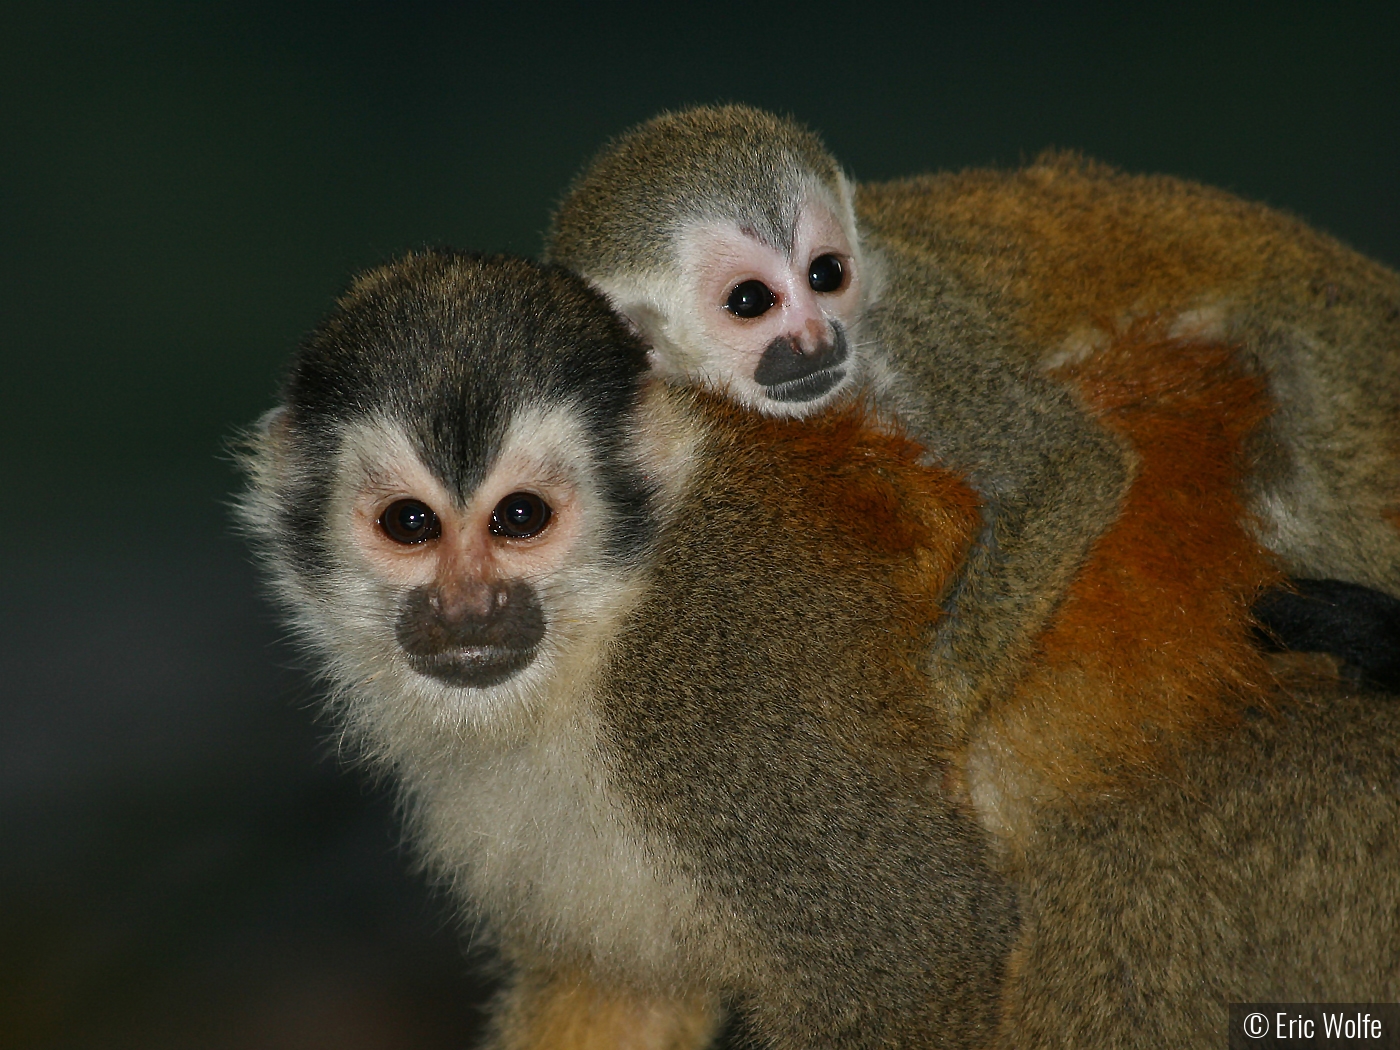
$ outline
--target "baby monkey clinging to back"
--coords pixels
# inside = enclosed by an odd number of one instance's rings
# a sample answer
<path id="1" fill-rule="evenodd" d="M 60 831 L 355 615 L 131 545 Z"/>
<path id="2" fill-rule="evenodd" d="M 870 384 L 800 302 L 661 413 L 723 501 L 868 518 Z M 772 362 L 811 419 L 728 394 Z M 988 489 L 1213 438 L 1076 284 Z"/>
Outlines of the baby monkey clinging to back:
<path id="1" fill-rule="evenodd" d="M 581 174 L 556 212 L 546 254 L 584 274 L 644 333 L 660 371 L 712 384 L 765 414 L 805 416 L 862 387 L 904 423 L 941 464 L 966 473 L 987 504 L 988 528 L 953 593 L 931 667 L 942 690 L 969 707 L 1025 649 L 1095 539 L 1116 515 L 1137 465 L 1136 454 L 1098 427 L 1056 367 L 1080 365 L 1144 320 L 1171 335 L 1236 343 L 1240 368 L 1266 377 L 1273 412 L 1256 436 L 1246 477 L 1249 519 L 1289 576 L 1333 577 L 1400 595 L 1400 277 L 1285 216 L 1202 187 L 1167 178 L 1130 177 L 1071 157 L 1050 157 L 1020 172 L 980 172 L 853 186 L 814 134 L 793 122 L 748 107 L 724 106 L 662 115 L 617 138 Z M 1120 358 L 1126 381 L 1151 360 Z"/>

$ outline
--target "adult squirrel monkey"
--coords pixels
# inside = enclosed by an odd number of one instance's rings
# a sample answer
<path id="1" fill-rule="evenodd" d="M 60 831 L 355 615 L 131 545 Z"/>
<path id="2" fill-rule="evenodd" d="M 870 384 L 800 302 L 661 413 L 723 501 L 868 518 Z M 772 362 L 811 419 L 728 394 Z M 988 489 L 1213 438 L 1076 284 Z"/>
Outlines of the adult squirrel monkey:
<path id="1" fill-rule="evenodd" d="M 1008 846 L 986 787 L 1016 743 L 989 749 L 931 689 L 924 666 L 946 594 L 981 531 L 977 493 L 854 402 L 806 419 L 762 417 L 724 398 L 651 378 L 644 345 L 577 276 L 520 260 L 424 252 L 362 276 L 296 355 L 279 405 L 252 435 L 243 516 L 298 633 L 323 665 L 342 724 L 401 786 L 418 850 L 508 961 L 511 977 L 493 1012 L 492 1048 L 709 1047 L 727 1016 L 762 1047 L 1219 1046 L 1230 999 L 1393 1000 L 1398 992 L 1395 918 L 1400 909 L 1400 711 L 1325 683 L 1235 672 L 1259 657 L 1247 639 L 1249 601 L 1274 573 L 1226 500 L 1132 499 L 1058 602 L 1028 673 L 1066 696 L 1121 668 L 1074 661 L 1076 639 L 1110 608 L 1130 608 L 1178 658 L 1135 670 L 1207 679 L 1224 698 L 1207 731 L 1172 756 L 1171 773 L 1040 814 L 1034 833 Z M 1160 427 L 1195 427 L 1214 396 L 1243 399 L 1223 430 L 1200 440 L 1226 450 L 1202 491 L 1226 484 L 1261 384 L 1232 368 L 1228 347 L 1176 341 L 1172 368 L 1138 388 L 1085 368 L 1074 380 L 1102 428 L 1130 448 Z M 1227 540 L 1231 551 L 1157 592 L 1155 563 L 1201 552 L 1173 547 L 1180 515 Z M 1172 478 L 1174 461 L 1144 457 L 1142 494 Z M 1168 607 L 1182 595 L 1215 617 L 1203 631 Z M 1139 547 L 1159 540 L 1144 568 Z"/>

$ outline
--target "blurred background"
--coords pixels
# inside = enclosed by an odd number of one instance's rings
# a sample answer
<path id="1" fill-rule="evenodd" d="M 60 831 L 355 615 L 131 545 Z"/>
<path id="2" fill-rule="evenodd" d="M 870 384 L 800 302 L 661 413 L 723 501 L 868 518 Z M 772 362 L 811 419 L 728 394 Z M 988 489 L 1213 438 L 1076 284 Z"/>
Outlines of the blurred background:
<path id="1" fill-rule="evenodd" d="M 134 2 L 0 6 L 0 356 L 0 438 L 5 482 L 0 551 L 0 1046 L 32 1048 L 463 1048 L 471 1045 L 489 983 L 400 845 L 389 794 L 343 762 L 230 525 L 226 502 L 239 483 L 225 450 L 229 437 L 271 405 L 287 356 L 355 271 L 426 243 L 537 254 L 552 203 L 592 151 L 609 136 L 665 107 L 732 99 L 792 112 L 815 127 L 859 179 L 1027 160 L 1047 146 L 1075 147 L 1126 168 L 1198 178 L 1294 212 L 1393 266 L 1400 262 L 1400 3 L 1079 6 L 1042 4 L 804 5 Z"/>

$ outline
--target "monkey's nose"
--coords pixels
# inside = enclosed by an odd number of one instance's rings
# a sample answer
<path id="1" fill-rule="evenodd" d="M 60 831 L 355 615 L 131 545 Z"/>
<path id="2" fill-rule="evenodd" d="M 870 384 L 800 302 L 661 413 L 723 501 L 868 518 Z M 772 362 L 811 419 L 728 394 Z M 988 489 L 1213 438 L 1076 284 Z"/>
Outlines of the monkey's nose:
<path id="1" fill-rule="evenodd" d="M 785 336 L 773 340 L 761 355 L 753 376 L 755 382 L 764 387 L 766 397 L 774 401 L 791 403 L 810 402 L 832 391 L 846 378 L 847 370 L 843 367 L 849 353 L 843 330 L 833 326 L 831 340 L 816 345 L 811 352 L 803 352 L 793 337 Z"/>
<path id="2" fill-rule="evenodd" d="M 805 327 L 798 335 L 796 341 L 800 352 L 805 355 L 812 355 L 830 346 L 832 338 L 830 325 L 823 319 L 812 318 L 808 321 Z"/>
<path id="3" fill-rule="evenodd" d="M 456 686 L 483 687 L 502 681 L 531 663 L 547 627 L 539 597 L 528 582 L 520 580 L 486 581 L 463 579 L 417 588 L 406 596 L 395 627 L 396 638 L 414 670 Z"/>
<path id="4" fill-rule="evenodd" d="M 430 600 L 436 611 L 445 623 L 459 623 L 466 620 L 484 618 L 508 602 L 508 592 L 504 587 L 478 579 L 458 579 L 445 584 L 436 589 Z"/>
<path id="5" fill-rule="evenodd" d="M 790 335 L 772 340 L 761 356 L 753 377 L 756 382 L 764 386 L 771 387 L 808 377 L 841 364 L 847 356 L 844 340 L 839 338 L 821 343 L 808 350 L 803 349 Z"/>

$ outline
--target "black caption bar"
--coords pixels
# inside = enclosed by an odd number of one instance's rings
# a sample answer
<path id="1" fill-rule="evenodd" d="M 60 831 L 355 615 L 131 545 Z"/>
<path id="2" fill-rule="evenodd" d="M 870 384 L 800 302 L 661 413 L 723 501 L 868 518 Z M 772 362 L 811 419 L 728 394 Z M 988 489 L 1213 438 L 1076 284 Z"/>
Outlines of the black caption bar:
<path id="1" fill-rule="evenodd" d="M 1230 1003 L 1229 1008 L 1229 1029 L 1228 1050 L 1264 1050 L 1269 1047 L 1284 1050 L 1363 1050 L 1400 1050 L 1400 1003 Z"/>

